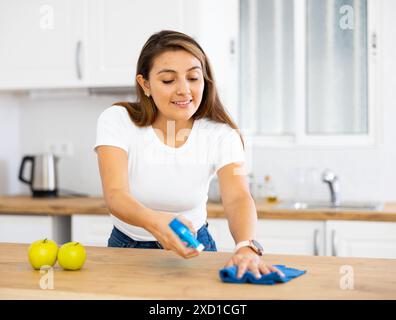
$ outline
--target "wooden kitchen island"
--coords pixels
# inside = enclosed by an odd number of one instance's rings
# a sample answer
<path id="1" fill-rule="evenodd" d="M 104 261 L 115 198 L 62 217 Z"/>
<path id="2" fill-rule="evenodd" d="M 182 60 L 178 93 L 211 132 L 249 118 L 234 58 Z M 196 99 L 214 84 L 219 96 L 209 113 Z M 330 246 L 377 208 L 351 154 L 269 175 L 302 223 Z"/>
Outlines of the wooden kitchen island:
<path id="1" fill-rule="evenodd" d="M 218 272 L 232 254 L 226 253 L 203 252 L 199 257 L 186 260 L 168 251 L 156 250 L 87 247 L 87 261 L 81 271 L 63 271 L 57 263 L 53 271 L 53 289 L 40 289 L 40 279 L 48 274 L 32 269 L 27 258 L 28 244 L 17 244 L 1 243 L 0 248 L 0 299 L 188 299 L 206 299 L 210 300 L 223 299 L 341 299 L 396 299 L 396 259 L 372 259 L 281 255 L 264 255 L 264 259 L 270 264 L 282 264 L 307 271 L 307 273 L 287 283 L 272 286 L 244 284 L 230 284 L 221 282 Z"/>

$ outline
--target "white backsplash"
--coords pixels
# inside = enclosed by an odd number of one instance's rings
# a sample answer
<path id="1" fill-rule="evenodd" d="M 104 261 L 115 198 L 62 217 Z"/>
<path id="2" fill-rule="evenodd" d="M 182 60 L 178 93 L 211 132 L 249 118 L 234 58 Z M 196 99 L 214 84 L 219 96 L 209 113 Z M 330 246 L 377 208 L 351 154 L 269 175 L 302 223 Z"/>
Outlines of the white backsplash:
<path id="1" fill-rule="evenodd" d="M 100 113 L 114 102 L 119 101 L 116 97 L 104 97 L 80 96 L 76 98 L 61 95 L 51 96 L 40 95 L 33 98 L 24 96 L 13 99 L 15 105 L 5 107 L 4 99 L 0 100 L 1 110 L 6 109 L 18 114 L 12 123 L 6 118 L 1 117 L 1 132 L 8 132 L 2 138 L 8 137 L 9 133 L 20 138 L 4 139 L 13 149 L 8 146 L 7 150 L 1 146 L 0 154 L 6 154 L 5 161 L 0 158 L 0 163 L 6 162 L 8 170 L 0 170 L 0 185 L 2 193 L 29 193 L 28 186 L 19 182 L 17 177 L 19 168 L 19 164 L 23 155 L 34 154 L 46 152 L 49 144 L 55 142 L 71 142 L 74 155 L 62 157 L 59 162 L 59 188 L 94 195 L 102 194 L 96 156 L 92 148 L 95 142 L 96 130 L 96 122 Z M 7 172 L 8 180 L 3 178 L 3 172 Z M 3 124 L 11 127 L 12 131 L 3 127 Z M 5 164 L 0 166 L 5 168 Z M 124 100 L 123 96 L 120 100 Z"/>
<path id="2" fill-rule="evenodd" d="M 19 184 L 16 177 L 19 167 L 18 160 L 20 152 L 19 147 L 20 147 L 19 114 L 20 109 L 17 100 L 13 95 L 1 94 L 0 97 L 0 194 L 5 194 L 18 192 L 19 188 Z"/>

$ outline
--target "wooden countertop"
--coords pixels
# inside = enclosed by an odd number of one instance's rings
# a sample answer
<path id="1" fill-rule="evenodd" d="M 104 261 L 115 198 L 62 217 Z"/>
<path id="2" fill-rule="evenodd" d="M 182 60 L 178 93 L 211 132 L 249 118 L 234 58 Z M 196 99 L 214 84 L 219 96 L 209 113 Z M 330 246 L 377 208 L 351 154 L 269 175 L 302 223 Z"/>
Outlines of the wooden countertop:
<path id="1" fill-rule="evenodd" d="M 45 198 L 33 198 L 29 196 L 0 196 L 0 214 L 36 214 L 59 215 L 86 214 L 109 214 L 104 201 L 102 197 L 73 197 Z M 259 219 L 310 220 L 349 220 L 372 221 L 381 221 L 396 222 L 396 203 L 385 203 L 383 211 L 358 211 L 326 210 L 306 210 L 274 209 L 274 204 L 269 204 L 261 200 L 256 200 L 256 206 Z M 207 209 L 209 218 L 225 218 L 222 204 L 208 202 Z"/>
<path id="2" fill-rule="evenodd" d="M 351 211 L 330 209 L 326 210 L 322 209 L 314 210 L 301 209 L 297 210 L 289 209 L 274 209 L 275 204 L 269 204 L 262 200 L 255 200 L 258 218 L 263 219 L 297 220 L 349 220 L 372 221 L 381 221 L 396 222 L 396 203 L 386 203 L 382 211 Z M 209 217 L 213 218 L 224 217 L 224 210 L 222 204 L 216 203 L 208 203 L 207 208 Z"/>
<path id="3" fill-rule="evenodd" d="M 69 197 L 47 198 L 32 198 L 31 196 L 19 195 L 17 196 L 0 196 L 0 213 L 31 214 L 67 215 L 78 214 L 108 214 L 108 210 L 102 197 Z"/>
<path id="4" fill-rule="evenodd" d="M 264 255 L 264 259 L 270 264 L 284 264 L 291 267 L 307 270 L 306 274 L 287 283 L 272 286 L 243 284 L 230 284 L 221 282 L 217 273 L 230 257 L 231 253 L 204 252 L 198 257 L 186 260 L 177 256 L 173 252 L 161 250 L 131 249 L 96 247 L 87 247 L 87 261 L 81 271 L 63 271 L 57 263 L 54 267 L 53 289 L 44 290 L 40 288 L 40 279 L 44 274 L 32 269 L 27 258 L 28 244 L 4 244 L 0 245 L 0 299 L 188 299 L 350 299 L 396 299 L 396 259 L 372 259 L 279 255 Z M 340 283 L 345 274 L 341 266 L 350 266 L 353 271 L 353 290 L 343 289 Z"/>

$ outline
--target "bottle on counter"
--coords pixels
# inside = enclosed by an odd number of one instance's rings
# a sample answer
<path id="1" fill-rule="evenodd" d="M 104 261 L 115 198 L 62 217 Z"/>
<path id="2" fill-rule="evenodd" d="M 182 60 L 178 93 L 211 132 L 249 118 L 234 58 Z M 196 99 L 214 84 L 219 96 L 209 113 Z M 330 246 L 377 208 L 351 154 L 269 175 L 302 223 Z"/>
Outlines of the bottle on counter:
<path id="1" fill-rule="evenodd" d="M 263 191 L 264 195 L 264 199 L 269 203 L 276 203 L 278 200 L 278 198 L 276 190 L 273 182 L 270 176 L 268 175 L 267 174 L 264 178 L 264 183 L 263 187 L 264 189 Z"/>

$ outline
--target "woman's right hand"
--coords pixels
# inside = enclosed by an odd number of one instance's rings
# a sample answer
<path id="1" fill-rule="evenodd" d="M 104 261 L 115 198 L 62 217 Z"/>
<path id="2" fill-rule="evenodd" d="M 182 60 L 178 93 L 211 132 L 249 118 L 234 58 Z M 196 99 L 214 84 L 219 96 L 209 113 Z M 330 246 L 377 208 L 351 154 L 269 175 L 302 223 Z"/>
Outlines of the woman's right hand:
<path id="1" fill-rule="evenodd" d="M 187 219 L 179 215 L 169 213 L 161 212 L 156 212 L 156 215 L 147 228 L 147 229 L 157 240 L 162 246 L 166 250 L 171 250 L 175 252 L 184 258 L 191 258 L 197 256 L 200 252 L 194 248 L 190 248 L 185 245 L 176 234 L 169 226 L 169 224 L 173 219 L 177 217 L 183 224 L 187 226 L 194 235 L 196 235 L 196 232 L 191 222 Z"/>

